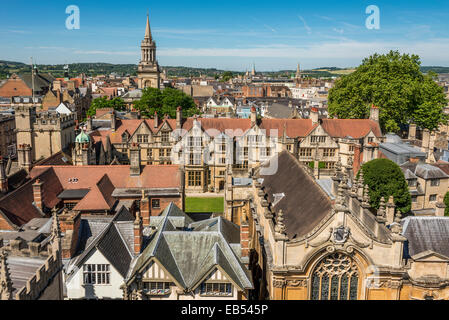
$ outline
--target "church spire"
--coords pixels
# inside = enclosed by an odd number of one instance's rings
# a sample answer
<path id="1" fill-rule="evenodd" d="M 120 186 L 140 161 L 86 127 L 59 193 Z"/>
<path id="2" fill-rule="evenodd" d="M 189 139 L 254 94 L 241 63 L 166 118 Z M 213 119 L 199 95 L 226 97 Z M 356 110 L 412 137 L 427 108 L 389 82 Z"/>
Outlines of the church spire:
<path id="1" fill-rule="evenodd" d="M 150 27 L 149 14 L 148 12 L 147 15 L 146 29 L 145 34 L 145 39 L 150 39 L 150 41 L 152 40 L 152 36 Z"/>

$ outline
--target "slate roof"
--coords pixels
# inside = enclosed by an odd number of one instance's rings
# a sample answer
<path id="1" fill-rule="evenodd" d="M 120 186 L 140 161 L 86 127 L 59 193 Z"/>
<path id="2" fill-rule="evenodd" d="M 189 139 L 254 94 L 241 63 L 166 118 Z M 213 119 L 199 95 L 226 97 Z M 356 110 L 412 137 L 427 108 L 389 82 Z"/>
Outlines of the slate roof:
<path id="1" fill-rule="evenodd" d="M 412 162 L 408 161 L 400 166 L 402 170 L 405 174 L 408 170 L 414 174 L 414 175 L 424 179 L 440 179 L 449 178 L 449 175 L 447 174 L 436 165 L 419 162 Z M 410 176 L 410 172 L 406 174 Z"/>
<path id="2" fill-rule="evenodd" d="M 284 215 L 287 235 L 289 239 L 304 236 L 312 230 L 325 216 L 331 212 L 331 200 L 318 184 L 314 181 L 300 164 L 298 160 L 289 151 L 283 151 L 277 157 L 273 157 L 269 162 L 260 166 L 272 165 L 277 160 L 277 170 L 275 174 L 264 175 L 260 167 L 258 170 L 259 178 L 263 179 L 262 186 L 264 191 L 268 196 L 268 202 L 273 203 L 275 199 L 274 194 L 284 193 L 285 196 L 272 208 L 276 213 L 282 209 Z"/>
<path id="3" fill-rule="evenodd" d="M 402 234 L 408 239 L 407 244 L 404 248 L 404 257 L 409 258 L 426 251 L 432 251 L 445 256 L 449 258 L 449 217 L 407 217 L 402 220 L 403 228 Z"/>
<path id="4" fill-rule="evenodd" d="M 157 259 L 181 287 L 188 290 L 193 290 L 199 285 L 201 280 L 216 268 L 220 266 L 233 282 L 242 289 L 248 289 L 253 288 L 249 272 L 242 264 L 229 243 L 239 241 L 239 230 L 237 226 L 219 217 L 195 223 L 175 205 L 171 203 L 164 211 L 160 217 L 156 230 L 148 245 L 136 260 L 127 278 L 127 282 L 133 279 L 134 275 L 142 269 L 153 258 Z M 184 218 L 184 230 L 180 225 L 175 226 L 180 218 Z"/>
<path id="5" fill-rule="evenodd" d="M 134 218 L 125 207 L 122 207 L 113 218 L 87 219 L 82 219 L 79 233 L 79 237 L 77 247 L 77 255 L 70 260 L 68 270 L 69 275 L 73 271 L 75 267 L 81 267 L 91 252 L 95 249 L 100 251 L 103 255 L 120 274 L 125 277 L 133 257 L 132 249 L 134 244 L 133 229 Z"/>

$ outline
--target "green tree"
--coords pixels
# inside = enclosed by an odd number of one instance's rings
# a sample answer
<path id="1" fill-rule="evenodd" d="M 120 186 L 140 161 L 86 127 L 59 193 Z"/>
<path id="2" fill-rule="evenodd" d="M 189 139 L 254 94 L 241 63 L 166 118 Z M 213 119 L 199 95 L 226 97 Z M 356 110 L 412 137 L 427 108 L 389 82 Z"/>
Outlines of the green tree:
<path id="1" fill-rule="evenodd" d="M 375 54 L 363 60 L 362 64 L 353 73 L 341 77 L 329 93 L 329 111 L 331 115 L 340 118 L 368 118 L 371 104 L 379 106 L 380 110 L 380 125 L 384 131 L 395 132 L 399 131 L 401 125 L 407 124 L 412 121 L 423 128 L 431 130 L 435 129 L 446 120 L 447 116 L 442 112 L 447 103 L 443 89 L 434 82 L 435 73 L 425 75 L 420 72 L 420 58 L 416 55 L 401 54 L 397 51 L 391 51 L 384 55 Z"/>
<path id="2" fill-rule="evenodd" d="M 384 197 L 385 201 L 388 201 L 389 197 L 393 196 L 396 207 L 404 214 L 409 213 L 411 209 L 411 198 L 408 187 L 408 184 L 400 167 L 392 161 L 387 159 L 375 159 L 362 165 L 364 183 L 369 186 L 370 203 L 372 207 L 378 209 L 381 197 Z M 356 177 L 360 178 L 360 170 Z"/>
<path id="3" fill-rule="evenodd" d="M 227 82 L 234 77 L 233 73 L 231 71 L 227 71 L 225 72 L 224 72 L 222 76 L 222 80 L 223 82 Z"/>
<path id="4" fill-rule="evenodd" d="M 444 200 L 444 204 L 446 205 L 445 212 L 445 216 L 449 216 L 449 193 L 448 191 L 445 195 Z"/>
<path id="5" fill-rule="evenodd" d="M 127 108 L 124 102 L 121 98 L 117 97 L 110 100 L 108 100 L 106 96 L 104 97 L 97 98 L 93 100 L 90 107 L 86 113 L 87 116 L 94 116 L 96 113 L 96 109 L 112 108 L 117 111 L 123 111 Z"/>
<path id="6" fill-rule="evenodd" d="M 154 88 L 147 88 L 143 90 L 142 98 L 139 101 L 135 102 L 134 107 L 138 110 L 140 110 L 142 115 L 148 117 L 152 117 L 156 111 L 159 116 L 169 115 L 172 119 L 176 117 L 176 110 L 179 106 L 182 108 L 184 117 L 189 117 L 195 114 L 199 114 L 200 113 L 192 97 L 179 90 L 171 88 L 167 88 L 161 91 L 160 89 Z"/>

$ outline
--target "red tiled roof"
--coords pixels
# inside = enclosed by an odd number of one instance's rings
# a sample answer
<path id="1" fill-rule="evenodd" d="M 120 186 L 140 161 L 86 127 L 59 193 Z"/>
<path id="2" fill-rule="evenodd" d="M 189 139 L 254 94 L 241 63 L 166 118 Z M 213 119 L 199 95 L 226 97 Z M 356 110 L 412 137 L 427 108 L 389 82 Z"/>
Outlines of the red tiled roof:
<path id="1" fill-rule="evenodd" d="M 322 126 L 325 131 L 332 137 L 344 138 L 349 136 L 358 139 L 364 137 L 372 130 L 376 137 L 380 137 L 382 136 L 379 124 L 373 120 L 365 119 L 322 119 Z"/>
<path id="2" fill-rule="evenodd" d="M 367 119 L 322 119 L 322 127 L 331 137 L 345 137 L 350 136 L 357 139 L 364 137 L 371 131 L 378 137 L 382 136 L 379 124 L 377 122 Z M 269 135 L 271 130 L 277 130 L 278 136 L 282 136 L 285 128 L 287 136 L 292 138 L 299 137 L 305 137 L 314 129 L 319 125 L 317 124 L 313 125 L 311 119 L 261 119 L 259 126 L 260 128 L 266 130 L 266 134 Z M 154 119 L 138 119 L 136 120 L 125 120 L 117 121 L 117 128 L 115 132 L 109 130 L 97 131 L 91 134 L 94 140 L 98 141 L 97 136 L 110 136 L 111 143 L 122 143 L 122 135 L 126 130 L 131 136 L 144 121 L 152 133 L 157 133 L 162 127 L 165 120 L 172 129 L 176 128 L 176 119 L 168 119 L 160 121 L 158 127 L 154 129 Z M 216 134 L 212 133 L 212 137 L 220 133 L 233 132 L 241 132 L 233 135 L 238 136 L 243 135 L 247 130 L 251 129 L 251 119 L 221 118 L 196 118 L 203 130 L 216 129 Z M 194 118 L 188 118 L 183 122 L 182 129 L 189 131 L 193 126 Z"/>
<path id="3" fill-rule="evenodd" d="M 106 174 L 115 188 L 181 188 L 181 178 L 179 170 L 179 166 L 175 165 L 148 165 L 142 167 L 142 172 L 140 176 L 130 176 L 130 165 L 97 166 L 92 165 L 88 166 L 62 166 L 52 167 L 59 180 L 64 190 L 68 189 L 93 188 L 103 177 Z M 30 173 L 32 178 L 38 177 L 48 167 L 34 167 Z"/>
<path id="4" fill-rule="evenodd" d="M 42 216 L 33 204 L 34 200 L 33 191 L 33 183 L 39 178 L 42 183 L 42 200 L 44 205 L 49 208 L 53 208 L 60 200 L 56 197 L 64 190 L 56 174 L 52 167 L 41 167 L 39 177 L 35 176 L 29 181 L 11 193 L 0 199 L 0 210 L 15 226 L 21 226 L 26 223 L 35 218 L 42 218 Z"/>
<path id="5" fill-rule="evenodd" d="M 106 174 L 105 174 L 97 184 L 91 188 L 89 192 L 74 208 L 74 210 L 86 211 L 89 210 L 95 211 L 102 210 L 111 210 L 116 201 L 112 196 L 112 194 L 115 188 L 114 186 Z"/>

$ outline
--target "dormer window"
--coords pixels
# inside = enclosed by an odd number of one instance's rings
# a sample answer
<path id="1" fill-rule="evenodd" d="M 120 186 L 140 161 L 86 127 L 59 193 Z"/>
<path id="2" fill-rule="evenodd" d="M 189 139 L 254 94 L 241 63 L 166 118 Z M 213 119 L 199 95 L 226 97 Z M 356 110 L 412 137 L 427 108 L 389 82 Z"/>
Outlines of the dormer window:
<path id="1" fill-rule="evenodd" d="M 128 141 L 128 134 L 126 133 L 125 132 L 122 136 L 122 143 L 127 143 Z"/>
<path id="2" fill-rule="evenodd" d="M 408 186 L 411 187 L 416 187 L 417 183 L 417 179 L 411 179 L 409 180 L 408 181 Z"/>

